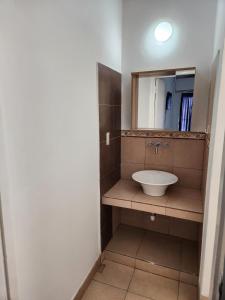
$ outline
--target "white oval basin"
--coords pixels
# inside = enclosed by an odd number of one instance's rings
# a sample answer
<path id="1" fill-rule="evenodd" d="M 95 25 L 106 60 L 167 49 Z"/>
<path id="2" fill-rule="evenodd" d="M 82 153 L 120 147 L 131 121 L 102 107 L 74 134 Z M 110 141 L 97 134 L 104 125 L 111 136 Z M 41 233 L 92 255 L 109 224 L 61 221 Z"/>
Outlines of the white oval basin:
<path id="1" fill-rule="evenodd" d="M 148 195 L 155 196 L 160 196 L 164 195 L 168 186 L 174 184 L 178 181 L 178 177 L 173 174 L 167 172 L 155 170 L 143 170 L 145 171 L 140 171 L 133 174 L 132 177 L 135 181 L 139 182 L 142 186 L 144 193 Z"/>

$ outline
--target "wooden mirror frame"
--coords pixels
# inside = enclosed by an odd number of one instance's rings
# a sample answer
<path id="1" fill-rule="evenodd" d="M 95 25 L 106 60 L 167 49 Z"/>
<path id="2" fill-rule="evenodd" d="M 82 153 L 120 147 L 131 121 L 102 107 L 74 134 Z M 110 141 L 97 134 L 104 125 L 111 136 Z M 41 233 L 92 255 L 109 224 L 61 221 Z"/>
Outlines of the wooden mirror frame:
<path id="1" fill-rule="evenodd" d="M 187 68 L 166 69 L 162 70 L 148 71 L 132 72 L 131 74 L 132 78 L 131 83 L 131 128 L 132 130 L 141 130 L 141 128 L 139 129 L 138 126 L 138 96 L 139 82 L 139 78 L 143 77 L 164 76 L 175 76 L 177 71 L 181 71 L 192 70 L 196 72 L 196 67 L 189 67 Z M 144 129 L 147 130 L 158 130 L 156 129 Z M 162 131 L 166 131 L 163 128 Z"/>

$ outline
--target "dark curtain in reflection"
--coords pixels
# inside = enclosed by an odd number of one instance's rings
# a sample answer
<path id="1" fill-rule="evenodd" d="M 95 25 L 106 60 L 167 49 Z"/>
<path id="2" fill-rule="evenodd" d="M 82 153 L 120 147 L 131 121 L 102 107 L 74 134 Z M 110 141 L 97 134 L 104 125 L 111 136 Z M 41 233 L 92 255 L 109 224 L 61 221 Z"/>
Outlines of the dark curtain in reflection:
<path id="1" fill-rule="evenodd" d="M 172 93 L 171 92 L 167 92 L 166 101 L 166 108 L 164 109 L 168 110 L 171 110 L 172 108 Z"/>
<path id="2" fill-rule="evenodd" d="M 179 130 L 182 131 L 190 131 L 191 129 L 192 112 L 193 102 L 193 93 L 183 93 L 181 97 L 181 102 L 180 115 Z"/>

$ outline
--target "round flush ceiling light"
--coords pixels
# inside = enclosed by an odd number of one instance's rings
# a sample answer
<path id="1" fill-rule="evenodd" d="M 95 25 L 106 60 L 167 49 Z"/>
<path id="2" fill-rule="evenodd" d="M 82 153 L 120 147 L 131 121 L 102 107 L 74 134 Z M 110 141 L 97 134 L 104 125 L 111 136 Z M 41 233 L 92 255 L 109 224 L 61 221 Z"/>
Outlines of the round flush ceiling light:
<path id="1" fill-rule="evenodd" d="M 168 22 L 163 22 L 159 23 L 155 29 L 154 35 L 155 33 L 155 39 L 160 42 L 167 42 L 165 41 L 169 40 L 173 33 L 173 29 L 171 24 Z"/>

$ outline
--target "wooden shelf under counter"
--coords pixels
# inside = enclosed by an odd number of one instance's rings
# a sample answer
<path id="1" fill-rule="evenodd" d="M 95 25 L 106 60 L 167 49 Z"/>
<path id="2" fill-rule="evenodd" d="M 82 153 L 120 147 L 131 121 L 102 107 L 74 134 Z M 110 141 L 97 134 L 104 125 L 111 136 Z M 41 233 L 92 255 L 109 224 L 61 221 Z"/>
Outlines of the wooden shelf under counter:
<path id="1" fill-rule="evenodd" d="M 149 196 L 143 193 L 141 186 L 137 184 L 131 180 L 120 180 L 103 196 L 102 201 L 103 204 L 112 206 L 119 207 L 141 211 L 183 219 L 197 222 L 202 224 L 203 220 L 203 205 L 201 191 L 194 189 L 181 187 L 176 185 L 169 187 L 165 195 L 161 197 L 157 197 Z"/>

